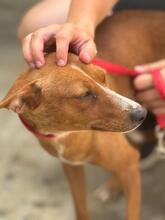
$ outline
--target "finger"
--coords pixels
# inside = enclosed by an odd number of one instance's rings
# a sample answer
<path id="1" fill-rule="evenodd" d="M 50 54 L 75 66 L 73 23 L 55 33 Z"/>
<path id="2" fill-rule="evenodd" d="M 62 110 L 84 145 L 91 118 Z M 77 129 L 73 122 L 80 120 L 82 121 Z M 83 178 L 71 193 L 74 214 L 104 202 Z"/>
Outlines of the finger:
<path id="1" fill-rule="evenodd" d="M 163 59 L 157 62 L 147 64 L 135 66 L 135 70 L 141 72 L 147 72 L 154 69 L 161 69 L 165 67 L 165 59 Z"/>
<path id="2" fill-rule="evenodd" d="M 153 108 L 152 111 L 155 115 L 158 115 L 165 114 L 165 107 L 160 107 L 158 108 Z"/>
<path id="3" fill-rule="evenodd" d="M 44 66 L 45 61 L 43 52 L 44 48 L 44 41 L 43 37 L 44 37 L 42 33 L 40 32 L 36 32 L 32 34 L 31 47 L 31 52 L 33 59 L 34 62 L 37 68 L 40 68 L 43 64 Z"/>
<path id="4" fill-rule="evenodd" d="M 72 34 L 68 32 L 66 32 L 62 31 L 64 32 L 59 32 L 56 37 L 56 51 L 57 65 L 61 66 L 65 66 L 67 63 L 68 54 L 69 46 L 70 42 L 72 38 Z"/>
<path id="5" fill-rule="evenodd" d="M 42 28 L 32 34 L 31 47 L 31 53 L 36 66 L 37 67 L 39 68 L 44 65 L 45 61 L 44 54 L 44 47 L 46 43 L 53 39 L 54 39 L 55 42 L 55 36 L 56 32 L 59 28 L 59 25 L 51 25 L 45 28 Z"/>
<path id="6" fill-rule="evenodd" d="M 165 101 L 164 101 L 160 99 L 156 100 L 148 102 L 143 102 L 145 103 L 142 102 L 141 104 L 149 109 L 151 109 L 163 107 L 165 108 Z"/>
<path id="7" fill-rule="evenodd" d="M 137 99 L 141 101 L 142 102 L 149 102 L 154 100 L 161 99 L 160 95 L 158 91 L 156 89 L 152 88 L 153 89 L 150 89 L 143 91 L 137 93 L 136 95 Z"/>
<path id="8" fill-rule="evenodd" d="M 23 40 L 22 45 L 22 47 L 23 54 L 25 61 L 31 66 L 29 67 L 33 68 L 35 67 L 35 63 L 33 62 L 33 58 L 32 56 L 30 47 L 32 34 L 27 35 Z"/>
<path id="9" fill-rule="evenodd" d="M 89 63 L 93 60 L 97 53 L 96 45 L 95 44 L 93 40 L 89 40 L 88 42 L 83 45 L 80 49 L 79 57 L 81 61 L 86 62 L 84 63 Z"/>
<path id="10" fill-rule="evenodd" d="M 150 88 L 154 86 L 154 84 L 153 79 L 151 74 L 149 74 L 145 73 L 145 74 L 140 75 L 135 78 L 133 82 L 133 84 L 136 90 L 142 90 Z"/>

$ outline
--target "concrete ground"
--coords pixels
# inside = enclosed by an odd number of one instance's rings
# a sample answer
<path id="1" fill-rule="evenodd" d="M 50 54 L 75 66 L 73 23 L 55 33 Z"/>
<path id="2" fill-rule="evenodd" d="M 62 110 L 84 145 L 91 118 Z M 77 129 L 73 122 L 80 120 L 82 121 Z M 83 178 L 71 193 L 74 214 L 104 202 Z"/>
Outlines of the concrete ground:
<path id="1" fill-rule="evenodd" d="M 59 161 L 53 158 L 43 151 L 34 137 L 27 132 L 14 113 L 2 109 L 0 112 L 0 199 L 0 220 L 74 220 L 74 213 L 72 205 L 72 201 L 67 184 L 60 165 Z M 1 0 L 0 3 L 0 88 L 0 98 L 2 98 L 5 94 L 16 77 L 25 66 L 15 34 L 19 19 L 27 8 L 35 2 L 34 0 L 25 1 L 19 0 L 12 1 L 8 0 Z M 165 162 L 159 162 L 151 169 L 142 173 L 142 189 L 143 193 L 142 212 L 142 220 L 165 220 Z M 115 220 L 124 220 L 124 202 L 122 198 L 117 201 L 113 201 L 104 205 L 102 204 L 93 197 L 93 192 L 98 185 L 108 178 L 110 174 L 95 167 L 87 166 L 87 173 L 89 189 L 89 206 L 94 220 L 106 220 L 110 219 Z"/>

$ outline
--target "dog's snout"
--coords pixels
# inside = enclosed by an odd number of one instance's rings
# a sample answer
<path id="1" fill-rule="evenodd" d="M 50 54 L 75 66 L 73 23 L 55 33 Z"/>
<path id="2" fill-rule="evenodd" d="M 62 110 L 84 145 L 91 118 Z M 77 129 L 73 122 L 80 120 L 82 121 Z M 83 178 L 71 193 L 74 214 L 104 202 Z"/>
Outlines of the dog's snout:
<path id="1" fill-rule="evenodd" d="M 140 106 L 141 107 L 139 107 L 132 109 L 132 110 L 129 114 L 129 116 L 131 120 L 131 122 L 136 123 L 142 123 L 146 117 L 147 113 L 147 110 L 144 108 Z"/>

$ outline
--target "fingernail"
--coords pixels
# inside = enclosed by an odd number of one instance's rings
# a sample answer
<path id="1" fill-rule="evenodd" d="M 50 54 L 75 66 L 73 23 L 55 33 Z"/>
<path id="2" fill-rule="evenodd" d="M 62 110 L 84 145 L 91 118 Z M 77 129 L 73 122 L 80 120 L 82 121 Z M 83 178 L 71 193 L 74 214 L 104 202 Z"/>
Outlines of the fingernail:
<path id="1" fill-rule="evenodd" d="M 139 72 L 144 72 L 145 70 L 146 69 L 142 66 L 135 66 L 134 69 Z"/>
<path id="2" fill-rule="evenodd" d="M 91 59 L 90 55 L 86 52 L 84 54 L 83 52 L 82 58 L 83 56 L 83 61 L 87 62 L 88 64 L 91 60 Z"/>
<path id="3" fill-rule="evenodd" d="M 35 68 L 35 64 L 33 63 L 29 63 L 29 65 L 33 70 Z"/>
<path id="4" fill-rule="evenodd" d="M 42 67 L 42 63 L 40 61 L 36 61 L 36 65 L 38 68 Z"/>
<path id="5" fill-rule="evenodd" d="M 57 62 L 57 65 L 60 66 L 65 66 L 66 64 L 64 60 L 63 59 L 59 59 Z"/>

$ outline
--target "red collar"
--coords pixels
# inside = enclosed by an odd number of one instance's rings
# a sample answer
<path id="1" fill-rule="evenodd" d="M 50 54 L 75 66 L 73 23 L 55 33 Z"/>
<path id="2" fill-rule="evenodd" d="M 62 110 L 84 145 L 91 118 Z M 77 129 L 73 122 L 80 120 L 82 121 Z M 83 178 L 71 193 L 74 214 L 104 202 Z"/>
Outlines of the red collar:
<path id="1" fill-rule="evenodd" d="M 28 130 L 34 135 L 38 138 L 42 140 L 46 140 L 57 137 L 53 134 L 45 134 L 41 133 L 34 129 L 22 115 L 18 115 L 21 121 L 27 129 Z"/>

